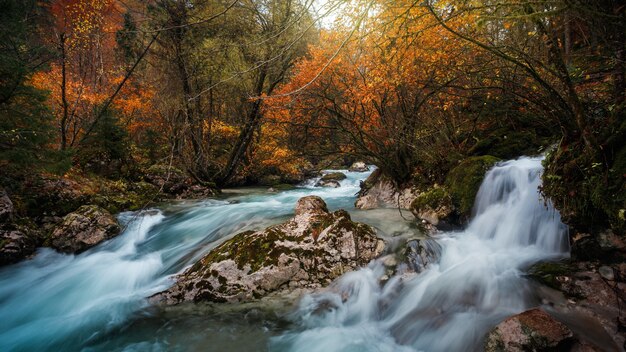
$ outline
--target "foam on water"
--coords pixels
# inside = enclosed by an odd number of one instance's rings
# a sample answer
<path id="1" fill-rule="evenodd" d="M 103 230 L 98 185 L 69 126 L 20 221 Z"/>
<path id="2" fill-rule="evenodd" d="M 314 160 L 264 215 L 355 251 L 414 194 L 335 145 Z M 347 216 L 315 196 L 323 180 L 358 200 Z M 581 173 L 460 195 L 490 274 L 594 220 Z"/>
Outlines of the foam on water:
<path id="1" fill-rule="evenodd" d="M 541 197 L 538 190 L 542 169 L 541 158 L 523 158 L 501 163 L 488 172 L 476 198 L 475 215 L 465 231 L 440 234 L 437 239 L 442 248 L 440 260 L 412 279 L 406 280 L 399 276 L 390 279 L 384 287 L 380 284 L 384 271 L 381 263 L 374 262 L 367 268 L 344 275 L 327 291 L 304 298 L 294 318 L 300 328 L 273 339 L 273 349 L 307 351 L 369 351 L 392 350 L 454 351 L 473 350 L 478 347 L 485 333 L 503 318 L 524 310 L 530 305 L 530 288 L 523 276 L 523 270 L 535 262 L 568 256 L 569 250 L 567 231 L 557 211 Z"/>

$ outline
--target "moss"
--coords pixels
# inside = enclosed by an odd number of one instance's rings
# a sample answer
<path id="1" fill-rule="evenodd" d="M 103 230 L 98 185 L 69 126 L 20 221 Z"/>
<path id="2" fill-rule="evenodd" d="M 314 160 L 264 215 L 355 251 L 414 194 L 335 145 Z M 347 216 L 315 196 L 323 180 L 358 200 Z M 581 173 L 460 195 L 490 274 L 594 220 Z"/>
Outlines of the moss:
<path id="1" fill-rule="evenodd" d="M 469 217 L 473 206 L 474 200 L 487 170 L 491 168 L 499 159 L 493 156 L 485 155 L 487 156 L 478 156 L 467 158 L 449 172 L 446 179 L 445 184 L 452 199 L 452 203 L 463 218 Z"/>
<path id="2" fill-rule="evenodd" d="M 295 188 L 295 186 L 290 184 L 281 183 L 279 184 L 272 185 L 273 188 L 277 190 L 283 191 L 287 190 L 291 190 Z"/>
<path id="3" fill-rule="evenodd" d="M 598 233 L 607 228 L 612 228 L 614 232 L 619 233 L 626 231 L 626 174 L 626 145 L 617 146 L 611 149 L 607 147 L 606 155 L 600 157 L 595 153 L 588 150 L 583 143 L 579 143 L 567 145 L 563 144 L 549 155 L 544 162 L 546 168 L 543 177 L 543 193 L 552 200 L 565 222 L 579 232 Z"/>
<path id="4" fill-rule="evenodd" d="M 256 234 L 252 231 L 247 231 L 236 235 L 213 250 L 201 261 L 201 265 L 193 265 L 192 271 L 202 270 L 200 268 L 209 268 L 211 264 L 222 261 L 226 259 L 231 259 L 237 263 L 238 268 L 243 270 L 246 265 L 250 266 L 252 272 L 257 271 L 263 267 L 271 265 L 276 265 L 280 256 L 282 247 L 275 246 L 275 242 L 285 237 L 283 233 L 274 227 L 268 229 L 261 234 Z M 208 273 L 210 276 L 214 273 Z"/>
<path id="5" fill-rule="evenodd" d="M 323 175 L 321 178 L 321 180 L 326 181 L 334 180 L 335 181 L 340 181 L 346 179 L 347 177 L 346 175 L 340 172 L 333 172 Z"/>
<path id="6" fill-rule="evenodd" d="M 534 131 L 530 129 L 519 131 L 513 131 L 507 128 L 500 128 L 490 133 L 484 138 L 478 141 L 470 151 L 471 155 L 490 155 L 504 159 L 510 159 L 518 157 L 522 155 L 537 155 L 546 146 L 550 144 L 549 138 L 540 136 Z"/>
<path id="7" fill-rule="evenodd" d="M 561 284 L 556 278 L 560 276 L 567 276 L 571 274 L 573 270 L 569 262 L 565 261 L 560 261 L 558 262 L 544 262 L 533 265 L 528 271 L 528 276 L 537 281 L 549 287 L 556 289 L 561 289 Z"/>
<path id="8" fill-rule="evenodd" d="M 448 192 L 444 187 L 435 187 L 426 192 L 420 194 L 411 204 L 410 209 L 415 212 L 419 212 L 429 208 L 435 210 L 440 207 L 449 205 L 452 201 L 451 197 Z"/>

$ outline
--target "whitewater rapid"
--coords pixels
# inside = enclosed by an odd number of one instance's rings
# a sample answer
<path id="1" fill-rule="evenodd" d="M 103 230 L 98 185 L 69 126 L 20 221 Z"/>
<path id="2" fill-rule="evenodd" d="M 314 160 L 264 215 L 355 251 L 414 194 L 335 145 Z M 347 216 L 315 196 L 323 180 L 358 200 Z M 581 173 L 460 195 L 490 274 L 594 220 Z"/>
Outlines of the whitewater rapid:
<path id="1" fill-rule="evenodd" d="M 289 191 L 269 194 L 264 188 L 227 190 L 223 198 L 192 202 L 178 202 L 141 212 L 119 214 L 119 221 L 126 226 L 121 235 L 78 255 L 64 255 L 49 249 L 39 249 L 33 259 L 0 269 L 0 351 L 256 351 L 260 350 L 287 351 L 441 351 L 470 350 L 477 346 L 487 330 L 505 317 L 523 310 L 532 304 L 532 286 L 524 277 L 524 270 L 535 262 L 567 256 L 569 250 L 566 231 L 556 211 L 540 197 L 538 190 L 542 168 L 540 158 L 523 158 L 502 163 L 489 171 L 477 197 L 474 217 L 465 231 L 440 234 L 435 238 L 442 247 L 440 259 L 417 276 L 400 273 L 381 284 L 385 271 L 382 263 L 375 261 L 366 268 L 344 275 L 328 290 L 304 297 L 290 314 L 255 309 L 234 309 L 228 305 L 196 305 L 157 309 L 149 306 L 145 298 L 169 287 L 175 276 L 227 238 L 240 231 L 261 229 L 289 218 L 298 199 L 306 195 L 318 195 L 326 201 L 330 209 L 349 209 L 354 220 L 368 223 L 376 227 L 392 248 L 411 238 L 423 236 L 412 221 L 408 221 L 395 209 L 357 211 L 353 206 L 360 182 L 370 174 L 342 171 L 348 176 L 338 188 L 314 188 L 311 183 Z"/>
<path id="2" fill-rule="evenodd" d="M 441 258 L 425 271 L 413 277 L 404 272 L 394 276 L 384 285 L 380 284 L 385 272 L 382 262 L 373 262 L 367 268 L 344 275 L 329 290 L 305 297 L 292 317 L 300 328 L 272 339 L 272 350 L 323 351 L 464 351 L 480 350 L 480 344 L 487 331 L 506 317 L 520 312 L 534 305 L 531 283 L 525 278 L 524 271 L 533 263 L 567 257 L 569 252 L 567 229 L 556 210 L 539 193 L 542 171 L 541 158 L 522 158 L 501 163 L 488 172 L 476 197 L 475 215 L 465 230 L 440 234 L 435 237 L 441 247 Z"/>

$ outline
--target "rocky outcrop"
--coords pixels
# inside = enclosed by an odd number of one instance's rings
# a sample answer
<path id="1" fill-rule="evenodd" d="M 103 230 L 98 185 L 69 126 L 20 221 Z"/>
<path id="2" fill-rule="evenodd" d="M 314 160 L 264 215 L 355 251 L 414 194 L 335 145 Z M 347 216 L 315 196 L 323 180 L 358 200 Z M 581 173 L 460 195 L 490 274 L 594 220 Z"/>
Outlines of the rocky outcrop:
<path id="1" fill-rule="evenodd" d="M 285 223 L 273 226 L 261 231 L 254 232 L 250 231 L 238 234 L 213 250 L 179 277 L 177 283 L 170 289 L 152 297 L 151 301 L 169 304 L 174 304 L 186 301 L 205 301 L 228 302 L 253 300 L 274 292 L 299 288 L 318 288 L 326 285 L 343 273 L 364 265 L 381 254 L 384 248 L 384 242 L 376 237 L 374 230 L 369 226 L 351 221 L 349 214 L 342 210 L 329 213 L 322 198 L 309 196 L 300 199 L 296 204 L 295 217 Z"/>
<path id="2" fill-rule="evenodd" d="M 376 169 L 362 185 L 362 188 L 355 203 L 355 207 L 362 209 L 370 209 L 384 207 L 399 207 L 405 209 L 409 209 L 410 205 L 420 192 L 415 187 L 409 187 L 398 189 L 390 179 L 381 174 L 380 169 Z"/>
<path id="3" fill-rule="evenodd" d="M 107 211 L 95 205 L 85 205 L 64 217 L 62 222 L 57 226 L 47 240 L 45 244 L 61 252 L 68 253 L 79 253 L 117 235 L 120 231 L 120 227 L 117 223 L 116 219 Z"/>
<path id="4" fill-rule="evenodd" d="M 532 309 L 509 318 L 497 325 L 487 336 L 485 342 L 485 351 L 490 352 L 511 351 L 509 352 L 536 351 L 568 351 L 574 343 L 573 333 L 568 327 L 557 321 L 544 311 L 539 309 Z"/>
<path id="5" fill-rule="evenodd" d="M 349 169 L 350 172 L 365 172 L 369 171 L 369 167 L 363 162 L 362 162 L 359 161 L 352 164 Z"/>
<path id="6" fill-rule="evenodd" d="M 25 258 L 34 253 L 39 240 L 39 233 L 32 224 L 24 224 L 20 225 L 16 224 L 15 210 L 12 202 L 5 190 L 0 187 L 0 266 L 14 263 Z"/>
<path id="7" fill-rule="evenodd" d="M 0 223 L 8 222 L 13 220 L 14 207 L 12 202 L 8 196 L 5 190 L 0 186 Z"/>
<path id="8" fill-rule="evenodd" d="M 463 160 L 449 172 L 446 178 L 445 186 L 452 200 L 452 203 L 462 222 L 468 220 L 471 214 L 475 199 L 487 171 L 497 163 L 500 159 L 488 155 L 471 157 Z"/>

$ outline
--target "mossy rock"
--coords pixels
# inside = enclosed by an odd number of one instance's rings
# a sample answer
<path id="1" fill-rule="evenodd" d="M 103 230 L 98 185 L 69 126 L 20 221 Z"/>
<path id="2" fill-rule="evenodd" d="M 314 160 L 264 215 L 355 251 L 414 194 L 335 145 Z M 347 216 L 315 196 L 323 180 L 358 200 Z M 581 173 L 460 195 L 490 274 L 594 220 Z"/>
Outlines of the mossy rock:
<path id="1" fill-rule="evenodd" d="M 470 216 L 476 195 L 484 178 L 486 172 L 495 164 L 501 160 L 493 156 L 486 155 L 484 156 L 476 156 L 465 159 L 448 173 L 445 183 L 445 185 L 452 199 L 453 204 L 461 217 L 466 219 Z"/>
<path id="2" fill-rule="evenodd" d="M 436 187 L 422 193 L 415 198 L 411 204 L 411 210 L 429 209 L 436 209 L 443 205 L 449 204 L 451 202 L 451 198 L 448 192 L 445 188 L 441 187 Z"/>
<path id="3" fill-rule="evenodd" d="M 281 176 L 279 175 L 267 175 L 260 177 L 258 181 L 258 184 L 264 186 L 270 186 L 274 187 L 274 185 L 277 185 L 281 183 Z"/>
<path id="4" fill-rule="evenodd" d="M 561 284 L 557 278 L 561 276 L 569 276 L 574 271 L 569 261 L 558 261 L 556 262 L 543 262 L 535 264 L 528 269 L 528 276 L 533 279 L 549 287 L 556 289 L 561 289 Z"/>
<path id="5" fill-rule="evenodd" d="M 346 175 L 340 172 L 333 172 L 323 175 L 320 180 L 321 181 L 329 181 L 333 180 L 336 181 L 340 181 L 346 179 L 347 177 Z"/>
<path id="6" fill-rule="evenodd" d="M 174 304 L 186 301 L 205 301 L 226 302 L 247 301 L 260 298 L 270 293 L 295 288 L 317 288 L 328 284 L 347 271 L 363 266 L 382 253 L 385 241 L 377 238 L 374 230 L 368 225 L 352 222 L 348 213 L 342 209 L 329 213 L 323 200 L 315 196 L 300 198 L 296 206 L 295 217 L 288 221 L 257 232 L 249 231 L 238 234 L 214 249 L 179 277 L 178 282 L 171 288 L 150 298 L 155 303 L 160 302 Z"/>
<path id="7" fill-rule="evenodd" d="M 290 184 L 280 183 L 282 184 L 278 184 L 272 185 L 272 188 L 281 191 L 291 190 L 296 188 L 294 185 Z"/>
<path id="8" fill-rule="evenodd" d="M 447 220 L 454 211 L 454 207 L 452 203 L 452 198 L 447 190 L 443 187 L 435 187 L 418 195 L 411 204 L 410 209 L 414 216 L 420 219 L 425 220 L 434 225 L 438 225 L 440 220 Z"/>

